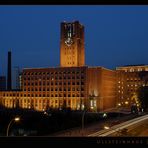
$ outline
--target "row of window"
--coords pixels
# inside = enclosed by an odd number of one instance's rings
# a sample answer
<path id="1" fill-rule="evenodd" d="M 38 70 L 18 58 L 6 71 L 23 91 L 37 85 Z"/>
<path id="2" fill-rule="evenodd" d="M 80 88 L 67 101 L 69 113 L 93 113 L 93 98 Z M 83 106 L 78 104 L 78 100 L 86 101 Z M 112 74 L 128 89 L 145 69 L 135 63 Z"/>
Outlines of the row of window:
<path id="1" fill-rule="evenodd" d="M 26 94 L 22 95 L 21 93 L 21 96 L 28 97 L 84 97 L 84 94 L 81 93 L 81 95 L 79 94 L 71 94 L 73 95 L 69 94 L 46 94 L 48 95 L 42 94 L 43 95 L 39 94 Z M 10 96 L 12 96 L 11 93 Z M 7 96 L 8 96 L 8 95 L 7 94 Z M 18 95 L 18 97 L 19 97 L 19 96 Z"/>
<path id="2" fill-rule="evenodd" d="M 76 82 L 69 83 L 71 82 L 66 82 L 68 83 L 64 82 L 63 83 L 61 82 L 57 82 L 53 83 L 55 82 L 48 83 L 50 82 L 44 83 L 46 82 L 42 82 L 36 83 L 38 82 L 31 82 L 33 83 L 27 82 L 29 83 L 24 82 L 24 86 L 36 85 L 34 86 L 41 85 L 43 86 L 48 85 L 63 85 L 61 84 L 66 85 L 84 85 L 84 82 L 80 82 L 82 83 L 78 82 L 74 83 Z"/>
<path id="3" fill-rule="evenodd" d="M 24 77 L 23 81 L 24 80 L 40 80 L 38 81 L 45 80 L 53 80 L 51 81 L 56 80 L 70 79 L 79 79 L 77 80 L 81 79 L 84 79 L 84 76 L 75 76 L 77 77 L 73 76 L 69 76 L 59 77 L 54 76 L 56 77 L 48 77 L 50 76 L 46 77 L 40 77 L 42 76 L 38 77 Z"/>
<path id="4" fill-rule="evenodd" d="M 29 89 L 24 88 L 24 91 L 38 91 L 36 92 L 41 91 L 84 91 L 84 89 L 82 86 L 80 90 L 80 88 L 66 88 L 68 89 L 64 88 L 63 89 L 61 88 L 57 89 L 59 88 L 45 88 L 47 89 L 43 88 L 44 89 L 38 88 L 27 88 Z"/>
<path id="5" fill-rule="evenodd" d="M 24 72 L 23 75 L 46 75 L 59 74 L 81 74 L 79 73 L 83 74 L 85 72 L 83 71 L 60 71 L 56 72 Z"/>

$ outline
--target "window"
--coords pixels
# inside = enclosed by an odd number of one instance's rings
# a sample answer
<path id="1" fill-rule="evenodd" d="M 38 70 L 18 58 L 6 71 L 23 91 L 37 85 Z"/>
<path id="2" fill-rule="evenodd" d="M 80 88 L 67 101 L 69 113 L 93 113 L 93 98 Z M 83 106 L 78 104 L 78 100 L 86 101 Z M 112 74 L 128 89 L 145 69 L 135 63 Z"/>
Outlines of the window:
<path id="1" fill-rule="evenodd" d="M 84 94 L 81 94 L 81 97 L 84 97 Z"/>

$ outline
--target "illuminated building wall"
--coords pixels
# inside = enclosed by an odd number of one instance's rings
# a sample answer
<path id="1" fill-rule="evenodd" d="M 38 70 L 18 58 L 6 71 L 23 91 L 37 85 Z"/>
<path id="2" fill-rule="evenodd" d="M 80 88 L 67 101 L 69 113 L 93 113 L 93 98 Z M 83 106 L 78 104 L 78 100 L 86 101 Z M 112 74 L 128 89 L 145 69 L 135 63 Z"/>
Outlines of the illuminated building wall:
<path id="1" fill-rule="evenodd" d="M 84 26 L 82 25 L 77 21 L 71 23 L 67 23 L 65 22 L 61 23 L 61 30 L 60 47 L 60 66 L 63 67 L 72 67 L 81 66 L 85 66 L 85 61 L 84 44 Z"/>
<path id="2" fill-rule="evenodd" d="M 97 109 L 97 111 L 105 110 L 110 108 L 114 108 L 116 105 L 116 72 L 112 70 L 107 69 L 102 67 L 89 67 L 88 70 L 88 94 L 90 101 L 91 99 L 90 104 L 91 104 L 90 108 L 93 109 L 96 107 L 91 105 L 95 104 L 94 103 L 92 100 L 96 101 Z"/>
<path id="3" fill-rule="evenodd" d="M 117 79 L 118 77 L 117 84 L 117 96 L 118 100 L 117 103 L 119 103 L 123 106 L 125 107 L 129 107 L 133 104 L 136 103 L 138 106 L 138 97 L 137 95 L 139 87 L 141 87 L 148 86 L 148 66 L 146 65 L 136 66 L 136 65 L 134 66 L 128 66 L 118 67 L 116 68 L 117 72 Z"/>
<path id="4" fill-rule="evenodd" d="M 115 79 L 114 72 L 101 67 L 97 67 L 89 68 L 85 66 L 85 67 L 58 68 L 48 68 L 28 69 L 24 69 L 22 75 L 22 91 L 1 92 L 1 96 L 2 104 L 7 107 L 13 108 L 18 106 L 22 108 L 31 108 L 37 110 L 45 110 L 48 108 L 58 108 L 58 109 L 66 107 L 66 108 L 70 107 L 73 110 L 82 110 L 86 108 L 91 111 L 100 111 L 105 109 L 114 107 L 115 101 L 115 96 L 113 96 L 114 92 L 115 84 Z"/>
<path id="5" fill-rule="evenodd" d="M 7 100 L 6 102 L 4 101 L 6 107 L 12 107 L 12 102 L 8 103 L 9 101 L 13 99 L 13 94 L 17 99 L 18 97 L 20 107 L 25 108 L 33 108 L 37 110 L 41 110 L 49 108 L 47 107 L 54 108 L 61 108 L 65 107 L 67 108 L 69 107 L 74 110 L 80 109 L 80 105 L 84 110 L 85 99 L 87 94 L 86 91 L 86 67 L 74 67 L 70 68 L 55 68 L 29 69 L 25 69 L 23 70 L 22 79 L 22 86 L 23 90 L 16 97 L 15 93 L 8 92 L 4 92 L 2 96 L 3 96 L 4 100 Z"/>

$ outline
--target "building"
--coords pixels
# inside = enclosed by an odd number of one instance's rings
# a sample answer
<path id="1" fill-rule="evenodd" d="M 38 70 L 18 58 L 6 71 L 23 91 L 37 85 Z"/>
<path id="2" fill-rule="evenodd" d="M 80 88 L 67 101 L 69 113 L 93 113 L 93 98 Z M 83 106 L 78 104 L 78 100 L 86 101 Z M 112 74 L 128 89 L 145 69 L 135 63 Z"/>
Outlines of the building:
<path id="1" fill-rule="evenodd" d="M 129 66 L 118 67 L 116 68 L 117 72 L 117 92 L 118 104 L 120 104 L 125 107 L 129 107 L 133 104 L 135 104 L 139 105 L 138 96 L 138 91 L 140 87 L 148 86 L 148 65 L 127 65 Z"/>
<path id="2" fill-rule="evenodd" d="M 10 107 L 16 107 L 13 102 L 19 102 L 19 106 L 22 108 L 32 108 L 36 110 L 44 110 L 48 108 L 60 108 L 69 107 L 73 110 L 82 110 L 86 108 L 91 111 L 101 111 L 115 106 L 115 95 L 116 75 L 114 71 L 109 70 L 102 67 L 94 67 L 90 68 L 86 66 L 82 67 L 70 67 L 72 68 L 66 67 L 49 68 L 27 69 L 23 69 L 22 80 L 22 85 L 23 91 L 16 91 L 3 92 L 1 98 L 3 95 L 3 105 Z"/>
<path id="3" fill-rule="evenodd" d="M 7 107 L 12 108 L 18 106 L 22 108 L 30 108 L 41 111 L 50 108 L 62 109 L 63 108 L 70 108 L 73 110 L 82 110 L 86 109 L 90 111 L 102 111 L 116 106 L 116 72 L 99 66 L 94 67 L 90 67 L 85 65 L 84 35 L 84 26 L 77 21 L 70 23 L 61 23 L 61 29 L 60 52 L 60 67 L 50 68 L 27 68 L 23 69 L 20 79 L 21 83 L 21 91 L 6 91 L 0 92 L 0 96 L 1 104 Z"/>
<path id="4" fill-rule="evenodd" d="M 12 75 L 12 88 L 13 90 L 17 90 L 20 89 L 20 70 L 18 66 L 16 66 L 13 68 Z"/>
<path id="5" fill-rule="evenodd" d="M 4 76 L 0 76 L 0 91 L 2 91 L 6 90 L 6 77 Z"/>
<path id="6" fill-rule="evenodd" d="M 67 23 L 65 22 L 61 23 L 61 29 L 60 46 L 60 66 L 63 67 L 70 67 L 85 66 L 85 57 L 84 40 L 84 26 L 82 25 L 77 21 L 71 23 Z"/>

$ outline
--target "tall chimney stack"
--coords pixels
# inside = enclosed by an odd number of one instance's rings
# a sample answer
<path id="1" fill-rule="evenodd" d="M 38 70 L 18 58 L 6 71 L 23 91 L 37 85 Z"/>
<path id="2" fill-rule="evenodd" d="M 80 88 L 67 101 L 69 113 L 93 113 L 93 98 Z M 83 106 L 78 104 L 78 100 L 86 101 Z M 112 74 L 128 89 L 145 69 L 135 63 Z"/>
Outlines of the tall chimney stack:
<path id="1" fill-rule="evenodd" d="M 12 82 L 11 77 L 11 51 L 8 51 L 8 65 L 7 69 L 8 67 L 7 72 L 7 90 L 11 90 L 12 89 L 12 85 L 11 82 L 12 84 L 11 80 Z"/>

